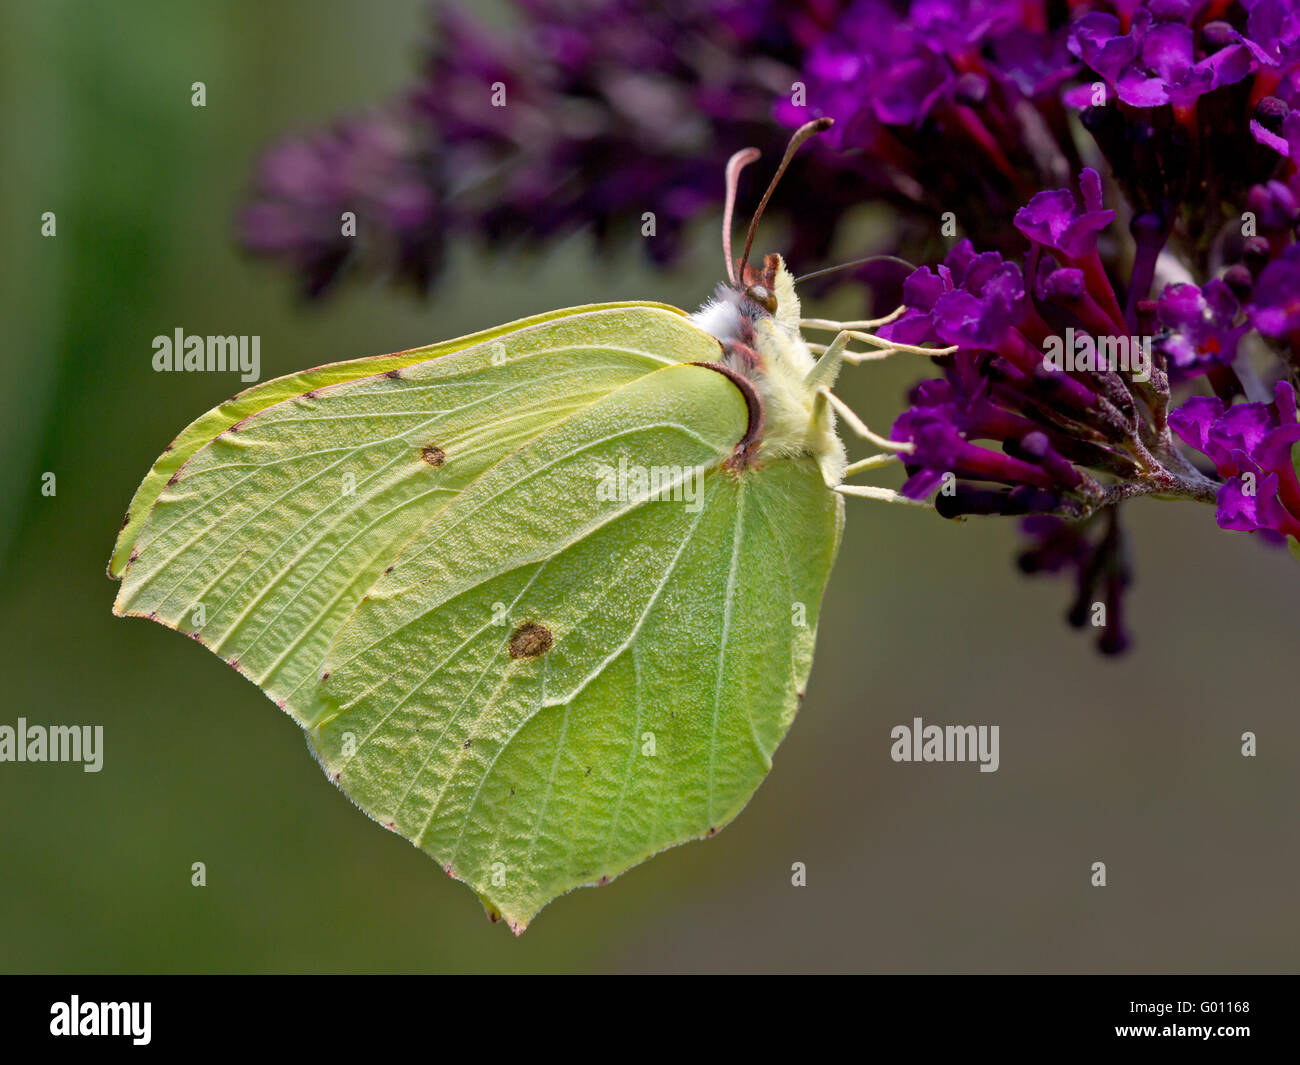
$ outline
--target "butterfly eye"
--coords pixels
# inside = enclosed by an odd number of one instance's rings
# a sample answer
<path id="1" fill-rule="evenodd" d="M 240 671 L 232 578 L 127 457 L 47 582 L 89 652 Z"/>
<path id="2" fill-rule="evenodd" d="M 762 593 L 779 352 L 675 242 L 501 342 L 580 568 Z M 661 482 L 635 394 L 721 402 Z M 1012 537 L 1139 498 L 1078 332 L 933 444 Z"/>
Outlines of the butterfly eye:
<path id="1" fill-rule="evenodd" d="M 754 284 L 748 287 L 745 292 L 746 296 L 763 307 L 770 313 L 775 313 L 777 308 L 776 298 L 766 286 Z"/>

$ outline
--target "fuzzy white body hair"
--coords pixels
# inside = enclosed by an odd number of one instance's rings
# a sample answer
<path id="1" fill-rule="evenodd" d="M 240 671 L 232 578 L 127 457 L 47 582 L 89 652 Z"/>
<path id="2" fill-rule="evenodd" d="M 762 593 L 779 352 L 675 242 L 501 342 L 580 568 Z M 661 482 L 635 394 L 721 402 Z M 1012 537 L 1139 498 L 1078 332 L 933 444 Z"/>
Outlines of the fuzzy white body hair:
<path id="1" fill-rule="evenodd" d="M 782 261 L 777 271 L 774 288 L 776 312 L 766 311 L 736 288 L 721 284 L 716 295 L 691 316 L 692 322 L 723 343 L 723 363 L 752 381 L 763 404 L 765 425 L 757 460 L 812 455 L 817 461 L 829 485 L 841 483 L 846 462 L 844 448 L 835 430 L 834 414 L 828 403 L 816 403 L 817 391 L 805 380 L 817 361 L 799 331 L 800 306 L 791 275 Z M 745 345 L 758 356 L 758 365 L 737 353 L 736 345 Z"/>

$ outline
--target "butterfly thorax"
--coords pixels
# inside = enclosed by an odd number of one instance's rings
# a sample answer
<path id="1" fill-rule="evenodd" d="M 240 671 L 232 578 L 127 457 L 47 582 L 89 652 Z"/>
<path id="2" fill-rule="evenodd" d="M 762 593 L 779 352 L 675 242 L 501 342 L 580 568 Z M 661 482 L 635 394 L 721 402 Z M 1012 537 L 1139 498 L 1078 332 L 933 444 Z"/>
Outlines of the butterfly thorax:
<path id="1" fill-rule="evenodd" d="M 691 317 L 695 324 L 720 341 L 723 365 L 752 384 L 762 407 L 761 438 L 751 452 L 755 463 L 804 455 L 814 456 L 832 484 L 841 480 L 845 459 L 843 447 L 834 429 L 834 415 L 826 404 L 816 404 L 816 388 L 806 382 L 816 360 L 799 331 L 800 307 L 792 276 L 778 254 L 767 255 L 761 271 L 746 267 L 741 285 L 720 284 L 715 294 Z"/>

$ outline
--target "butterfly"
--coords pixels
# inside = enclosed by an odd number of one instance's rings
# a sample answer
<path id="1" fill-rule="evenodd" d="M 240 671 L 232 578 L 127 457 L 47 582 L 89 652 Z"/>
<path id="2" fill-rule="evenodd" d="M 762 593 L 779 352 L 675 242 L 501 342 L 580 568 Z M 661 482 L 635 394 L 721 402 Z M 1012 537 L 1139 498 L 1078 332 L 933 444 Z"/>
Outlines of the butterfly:
<path id="1" fill-rule="evenodd" d="M 553 311 L 430 347 L 322 366 L 250 387 L 187 426 L 153 465 L 130 504 L 108 570 L 122 584 L 113 609 L 185 632 L 253 681 L 302 727 L 323 770 L 366 814 L 422 849 L 478 893 L 489 915 L 519 933 L 548 901 L 578 885 L 602 884 L 668 846 L 714 834 L 739 813 L 764 778 L 806 692 L 822 598 L 842 536 L 845 494 L 904 501 L 888 489 L 843 483 L 847 475 L 905 457 L 910 446 L 874 434 L 830 391 L 842 364 L 910 350 L 868 332 L 893 317 L 847 324 L 801 318 L 793 277 L 778 254 L 748 265 L 757 221 L 797 147 L 830 122 L 821 119 L 797 131 L 751 222 L 743 255 L 733 262 L 730 229 L 740 172 L 759 152 L 739 151 L 727 165 L 723 239 L 728 279 L 695 314 L 652 302 L 596 304 Z M 849 466 L 837 430 L 837 416 L 881 452 Z M 805 342 L 800 328 L 835 332 L 828 345 Z M 855 337 L 873 350 L 849 352 Z"/>

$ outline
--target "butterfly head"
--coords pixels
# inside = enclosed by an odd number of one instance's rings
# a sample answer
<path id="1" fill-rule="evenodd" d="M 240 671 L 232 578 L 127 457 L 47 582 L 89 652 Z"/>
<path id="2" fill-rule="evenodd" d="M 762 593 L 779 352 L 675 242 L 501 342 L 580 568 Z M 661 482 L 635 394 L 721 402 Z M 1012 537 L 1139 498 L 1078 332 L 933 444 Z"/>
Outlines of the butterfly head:
<path id="1" fill-rule="evenodd" d="M 749 262 L 757 226 L 770 199 L 796 151 L 806 140 L 831 126 L 832 119 L 822 118 L 803 125 L 792 135 L 781 161 L 750 220 L 742 253 L 738 261 L 732 255 L 732 227 L 740 172 L 759 157 L 759 151 L 753 147 L 736 152 L 727 163 L 725 174 L 725 199 L 722 240 L 728 280 L 719 285 L 714 296 L 694 317 L 698 325 L 717 338 L 724 347 L 725 361 L 753 367 L 761 366 L 761 353 L 757 351 L 761 323 L 776 322 L 798 339 L 799 306 L 792 277 L 778 254 L 768 254 L 757 268 Z"/>
<path id="2" fill-rule="evenodd" d="M 815 360 L 800 332 L 801 311 L 793 277 L 779 254 L 767 254 L 757 268 L 749 262 L 756 226 L 778 182 L 796 150 L 805 140 L 830 126 L 830 118 L 807 123 L 793 135 L 778 168 L 750 222 L 741 259 L 733 260 L 731 242 L 732 218 L 739 172 L 760 154 L 753 147 L 734 154 L 727 165 L 723 239 L 728 278 L 691 319 L 720 342 L 723 366 L 751 382 L 763 409 L 763 437 L 755 452 L 756 458 L 810 454 L 832 473 L 843 465 L 843 450 L 825 405 L 816 403 L 816 390 L 807 383 Z"/>

